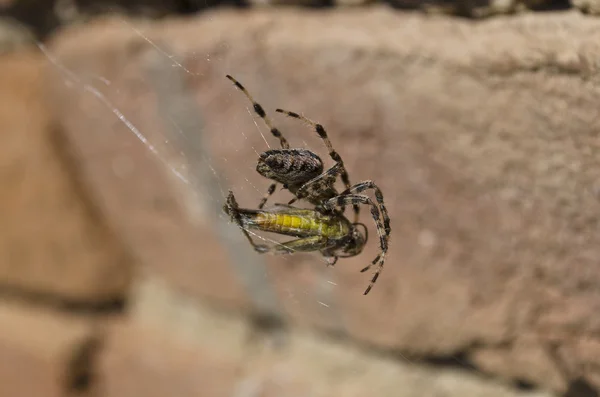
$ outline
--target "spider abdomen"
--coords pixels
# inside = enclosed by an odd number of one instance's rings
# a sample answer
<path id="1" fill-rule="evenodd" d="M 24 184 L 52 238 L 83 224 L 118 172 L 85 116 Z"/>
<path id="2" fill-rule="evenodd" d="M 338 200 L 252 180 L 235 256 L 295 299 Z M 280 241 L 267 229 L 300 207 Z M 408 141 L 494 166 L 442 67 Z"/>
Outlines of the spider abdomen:
<path id="1" fill-rule="evenodd" d="M 288 186 L 298 186 L 314 178 L 323 172 L 323 163 L 319 156 L 307 149 L 274 149 L 262 153 L 259 158 L 256 168 L 257 172 L 263 176 Z"/>

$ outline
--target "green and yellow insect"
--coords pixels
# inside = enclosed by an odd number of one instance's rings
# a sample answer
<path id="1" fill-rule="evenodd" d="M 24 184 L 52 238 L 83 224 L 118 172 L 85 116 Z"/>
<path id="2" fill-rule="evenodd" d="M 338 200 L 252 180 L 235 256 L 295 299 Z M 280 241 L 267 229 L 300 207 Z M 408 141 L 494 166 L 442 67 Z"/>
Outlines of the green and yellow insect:
<path id="1" fill-rule="evenodd" d="M 290 254 L 296 252 L 307 252 L 320 251 L 324 257 L 331 258 L 329 265 L 333 266 L 340 257 L 352 257 L 361 253 L 368 239 L 367 227 L 361 223 L 352 223 L 338 211 L 332 211 L 325 213 L 315 210 L 298 208 L 283 204 L 277 204 L 267 209 L 260 210 L 240 208 L 232 191 L 230 191 L 223 209 L 225 213 L 229 215 L 232 221 L 237 224 L 256 251 L 261 253 L 284 254 Z M 271 245 L 255 243 L 247 230 L 255 230 L 280 234 L 295 237 L 295 239 L 280 243 L 275 243 Z M 374 261 L 360 271 L 365 272 L 379 260 L 378 256 Z M 364 294 L 369 292 L 377 278 L 375 277 L 371 282 Z M 364 229 L 364 234 L 360 229 Z"/>

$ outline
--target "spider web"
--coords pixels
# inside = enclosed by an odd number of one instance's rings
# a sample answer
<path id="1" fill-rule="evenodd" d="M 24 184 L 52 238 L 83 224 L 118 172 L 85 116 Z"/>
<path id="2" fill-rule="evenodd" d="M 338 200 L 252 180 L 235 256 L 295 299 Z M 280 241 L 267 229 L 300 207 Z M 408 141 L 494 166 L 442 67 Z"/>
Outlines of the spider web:
<path id="1" fill-rule="evenodd" d="M 266 180 L 260 185 L 254 184 L 248 176 L 256 172 L 253 167 L 245 169 L 234 168 L 233 172 L 239 174 L 245 182 L 240 185 L 233 183 L 222 170 L 233 167 L 226 157 L 218 158 L 211 153 L 203 135 L 204 121 L 199 112 L 197 101 L 190 97 L 185 82 L 200 76 L 185 66 L 165 43 L 157 43 L 125 19 L 118 19 L 146 42 L 156 52 L 153 61 L 148 63 L 147 73 L 140 77 L 155 88 L 160 116 L 170 128 L 164 128 L 165 136 L 158 138 L 148 136 L 144 130 L 131 121 L 131 117 L 114 104 L 102 90 L 113 83 L 103 76 L 90 77 L 70 70 L 45 44 L 37 43 L 39 49 L 62 77 L 65 84 L 82 91 L 101 103 L 154 158 L 179 187 L 178 191 L 191 220 L 203 219 L 203 224 L 211 223 L 219 239 L 228 252 L 229 262 L 218 265 L 230 266 L 258 311 L 285 317 L 285 311 L 271 281 L 274 276 L 268 270 L 266 258 L 253 250 L 237 226 L 232 224 L 222 209 L 228 190 L 236 192 L 250 189 L 256 192 L 257 202 L 240 202 L 240 207 L 255 208 L 271 181 Z M 303 255 L 317 272 L 316 282 L 312 286 L 304 287 L 298 284 L 287 286 L 285 299 L 291 300 L 292 304 L 317 304 L 324 320 L 337 329 L 343 328 L 335 306 L 332 290 L 338 287 L 333 269 L 326 266 L 327 260 L 317 252 Z M 254 114 L 250 102 L 227 80 L 223 78 L 223 88 L 230 88 L 230 99 L 236 103 L 245 103 L 247 116 L 243 122 L 248 126 L 245 130 L 221 132 L 232 137 L 236 135 L 249 143 L 248 134 L 260 134 L 265 145 L 260 147 L 251 146 L 256 157 L 250 160 L 255 161 L 259 154 L 267 149 L 279 147 L 278 141 L 271 134 L 260 118 Z M 271 234 L 248 230 L 255 241 L 270 244 L 280 244 L 282 240 Z M 276 260 L 280 266 L 289 265 L 292 259 L 286 255 L 277 255 Z M 194 62 L 212 62 L 210 56 L 196 57 Z M 270 205 L 278 201 L 272 196 L 269 200 Z M 300 147 L 297 141 L 291 147 Z M 306 142 L 302 141 L 304 147 L 309 148 Z M 229 71 L 224 69 L 223 77 Z"/>

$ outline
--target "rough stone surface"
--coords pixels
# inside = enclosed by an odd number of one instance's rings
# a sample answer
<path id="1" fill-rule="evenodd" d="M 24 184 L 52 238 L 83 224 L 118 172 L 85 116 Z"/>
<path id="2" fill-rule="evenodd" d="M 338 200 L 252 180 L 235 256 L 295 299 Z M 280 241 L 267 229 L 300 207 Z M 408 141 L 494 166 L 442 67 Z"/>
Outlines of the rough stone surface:
<path id="1" fill-rule="evenodd" d="M 104 92 L 113 110 L 87 90 L 67 89 L 55 72 L 49 89 L 63 126 L 82 155 L 82 171 L 114 221 L 118 220 L 133 249 L 151 268 L 193 293 L 231 304 L 246 302 L 235 274 L 223 263 L 226 246 L 198 236 L 218 227 L 206 215 L 192 226 L 178 197 L 186 196 L 168 181 L 165 164 L 155 160 L 116 116 L 124 113 L 161 152 L 165 137 L 164 126 L 180 120 L 161 120 L 155 87 L 162 79 L 148 75 L 148 68 L 157 57 L 174 65 L 168 73 L 180 73 L 203 116 L 202 133 L 211 149 L 203 164 L 217 173 L 221 192 L 206 191 L 201 202 L 221 201 L 229 188 L 235 191 L 241 206 L 254 207 L 269 184 L 253 171 L 257 153 L 265 149 L 266 128 L 251 119 L 246 99 L 223 77 L 227 73 L 235 75 L 270 112 L 278 106 L 303 113 L 325 125 L 335 146 L 344 158 L 353 182 L 371 178 L 382 188 L 392 220 L 392 243 L 385 270 L 369 297 L 361 296 L 370 276 L 357 272 L 377 254 L 376 238 L 359 257 L 343 260 L 327 271 L 318 254 L 268 259 L 268 274 L 257 266 L 254 276 L 269 280 L 288 316 L 297 323 L 327 327 L 372 344 L 417 355 L 449 356 L 460 353 L 496 373 L 557 390 L 566 390 L 569 381 L 581 376 L 598 386 L 598 358 L 584 356 L 578 342 L 595 343 L 599 324 L 594 309 L 600 304 L 597 233 L 600 165 L 597 146 L 600 42 L 600 21 L 574 12 L 523 16 L 477 23 L 375 9 L 329 13 L 289 11 L 215 12 L 191 21 L 132 26 L 121 21 L 104 21 L 89 29 L 65 31 L 54 43 L 51 50 L 78 76 Z M 324 148 L 314 133 L 292 121 L 275 118 L 293 145 Z M 586 368 L 557 378 L 562 364 L 545 353 L 556 346 L 570 348 L 574 368 Z M 107 166 L 120 157 L 129 173 L 119 181 Z M 182 162 L 170 152 L 157 158 Z M 272 202 L 286 200 L 285 192 L 279 192 Z M 277 141 L 266 135 L 269 146 L 276 147 Z M 365 209 L 363 221 L 371 224 Z"/>
<path id="2" fill-rule="evenodd" d="M 15 397 L 45 396 L 50 397 L 58 397 L 77 392 L 81 396 L 92 395 L 93 390 L 79 381 L 90 375 L 90 369 L 85 366 L 88 358 L 84 356 L 90 353 L 89 346 L 93 343 L 94 337 L 91 320 L 16 304 L 3 301 L 0 305 L 0 374 L 0 395 Z"/>
<path id="3" fill-rule="evenodd" d="M 77 167 L 60 136 L 59 128 L 44 104 L 42 90 L 45 62 L 38 53 L 24 52 L 3 56 L 0 61 L 0 161 L 0 183 L 2 187 L 0 198 L 0 216 L 2 223 L 0 230 L 0 295 L 13 294 L 80 303 L 101 303 L 123 298 L 130 280 L 132 260 L 98 213 L 93 202 L 78 185 Z"/>
<path id="4" fill-rule="evenodd" d="M 352 342 L 328 338 L 298 329 L 286 333 L 261 331 L 254 328 L 243 317 L 211 310 L 169 289 L 163 281 L 147 279 L 136 289 L 131 319 L 112 328 L 99 368 L 101 388 L 107 396 L 161 396 L 168 392 L 183 396 L 193 395 L 214 396 L 262 396 L 267 397 L 304 395 L 317 397 L 338 396 L 354 397 L 369 395 L 403 397 L 437 396 L 442 397 L 551 397 L 551 392 L 519 392 L 510 387 L 482 378 L 480 373 L 456 369 L 437 368 L 411 362 L 401 357 L 385 356 L 356 347 Z"/>
<path id="5" fill-rule="evenodd" d="M 187 396 L 200 395 L 210 397 L 231 396 L 237 368 L 240 364 L 231 357 L 212 353 L 208 348 L 216 345 L 208 340 L 200 346 L 192 340 L 180 340 L 159 327 L 148 327 L 132 324 L 120 324 L 111 330 L 99 363 L 101 392 L 107 397 L 162 396 L 168 395 Z M 223 346 L 226 342 L 221 338 L 216 346 Z"/>

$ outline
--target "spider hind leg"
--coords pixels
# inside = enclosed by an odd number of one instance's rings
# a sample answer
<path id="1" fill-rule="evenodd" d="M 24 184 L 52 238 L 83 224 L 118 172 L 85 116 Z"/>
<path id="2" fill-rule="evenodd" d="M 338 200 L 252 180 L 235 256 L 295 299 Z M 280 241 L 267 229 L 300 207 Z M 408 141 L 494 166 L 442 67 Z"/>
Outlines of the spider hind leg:
<path id="1" fill-rule="evenodd" d="M 380 253 L 373 261 L 373 262 L 360 271 L 364 272 L 373 266 L 377 264 L 377 269 L 369 285 L 365 291 L 364 295 L 368 294 L 377 280 L 383 269 L 385 261 L 385 257 L 388 250 L 389 232 L 388 234 L 385 228 L 385 224 L 381 219 L 379 207 L 367 196 L 356 194 L 343 194 L 329 200 L 325 205 L 326 208 L 332 208 L 335 206 L 341 206 L 345 204 L 363 204 L 371 206 L 371 214 L 376 226 L 377 232 L 380 239 Z"/>

